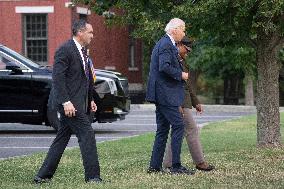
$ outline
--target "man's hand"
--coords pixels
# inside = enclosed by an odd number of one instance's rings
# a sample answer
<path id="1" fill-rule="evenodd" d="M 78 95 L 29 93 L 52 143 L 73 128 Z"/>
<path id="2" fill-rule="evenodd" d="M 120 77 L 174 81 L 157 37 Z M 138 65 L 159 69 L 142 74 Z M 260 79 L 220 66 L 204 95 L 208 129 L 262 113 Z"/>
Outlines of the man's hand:
<path id="1" fill-rule="evenodd" d="M 196 114 L 200 113 L 198 114 L 202 114 L 204 110 L 203 109 L 203 108 L 201 104 L 197 104 L 195 108 L 197 112 L 196 113 Z"/>
<path id="2" fill-rule="evenodd" d="M 94 101 L 91 101 L 91 110 L 92 112 L 96 112 L 97 111 L 97 107 Z"/>
<path id="3" fill-rule="evenodd" d="M 71 102 L 68 103 L 64 105 L 63 106 L 65 114 L 67 117 L 71 117 L 75 116 L 75 112 L 78 110 L 76 110 Z"/>
<path id="4" fill-rule="evenodd" d="M 182 78 L 183 80 L 187 80 L 189 77 L 189 73 L 185 72 L 182 72 Z"/>

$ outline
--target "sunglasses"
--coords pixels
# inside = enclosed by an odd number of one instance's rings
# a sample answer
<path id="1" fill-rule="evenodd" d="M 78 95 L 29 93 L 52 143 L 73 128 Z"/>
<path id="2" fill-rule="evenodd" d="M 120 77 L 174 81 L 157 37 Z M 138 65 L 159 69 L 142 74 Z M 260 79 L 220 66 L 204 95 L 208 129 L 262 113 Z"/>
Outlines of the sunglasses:
<path id="1" fill-rule="evenodd" d="M 183 45 L 186 49 L 189 53 L 191 50 L 191 48 L 185 45 Z"/>

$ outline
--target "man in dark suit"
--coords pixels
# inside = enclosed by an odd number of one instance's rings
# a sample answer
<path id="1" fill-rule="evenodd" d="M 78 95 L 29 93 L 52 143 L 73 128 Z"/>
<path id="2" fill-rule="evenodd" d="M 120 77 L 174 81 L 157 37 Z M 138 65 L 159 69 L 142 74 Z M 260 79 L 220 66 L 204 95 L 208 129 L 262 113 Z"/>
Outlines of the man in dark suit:
<path id="1" fill-rule="evenodd" d="M 150 70 L 148 81 L 146 97 L 147 101 L 155 103 L 156 107 L 156 117 L 157 129 L 151 157 L 150 166 L 147 173 L 159 172 L 162 171 L 162 163 L 166 145 L 168 133 L 171 125 L 172 131 L 171 135 L 172 153 L 172 166 L 170 169 L 170 173 L 175 174 L 194 174 L 194 172 L 186 168 L 181 165 L 180 156 L 182 140 L 183 139 L 184 125 L 182 115 L 180 111 L 184 98 L 184 80 L 188 80 L 188 73 L 182 71 L 182 68 L 178 59 L 178 51 L 175 44 L 181 40 L 185 35 L 185 23 L 180 19 L 174 17 L 167 25 L 165 29 L 166 33 L 156 44 L 152 52 Z"/>
<path id="2" fill-rule="evenodd" d="M 196 169 L 203 171 L 211 171 L 215 169 L 215 166 L 208 164 L 205 160 L 200 140 L 199 129 L 193 117 L 191 108 L 194 107 L 198 113 L 203 114 L 203 108 L 194 90 L 193 91 L 189 78 L 186 82 L 184 89 L 185 97 L 182 107 L 184 123 L 185 124 L 184 133 L 184 137 L 186 140 L 192 159 L 196 166 Z M 189 72 L 189 66 L 186 62 L 187 55 L 191 52 L 192 48 L 192 41 L 186 36 L 182 38 L 181 42 L 177 44 L 179 51 L 179 59 L 184 72 Z M 166 152 L 164 156 L 163 164 L 164 168 L 171 167 L 172 163 L 172 155 L 171 144 L 169 140 L 166 148 Z"/>
<path id="3" fill-rule="evenodd" d="M 58 48 L 55 54 L 55 59 L 52 76 L 53 80 L 52 92 L 53 92 L 52 106 L 57 106 L 53 109 L 58 109 L 60 116 L 60 122 L 57 134 L 41 167 L 34 179 L 35 183 L 41 183 L 49 181 L 53 176 L 63 153 L 68 143 L 72 133 L 74 133 L 78 139 L 78 141 L 82 156 L 83 164 L 85 171 L 85 181 L 98 183 L 102 181 L 100 177 L 100 168 L 98 159 L 96 143 L 94 131 L 91 126 L 90 112 L 95 112 L 97 108 L 95 103 L 93 100 L 93 87 L 94 82 L 87 59 L 86 46 L 89 45 L 93 37 L 93 27 L 84 20 L 79 20 L 74 22 L 72 27 L 73 39 L 71 39 Z"/>

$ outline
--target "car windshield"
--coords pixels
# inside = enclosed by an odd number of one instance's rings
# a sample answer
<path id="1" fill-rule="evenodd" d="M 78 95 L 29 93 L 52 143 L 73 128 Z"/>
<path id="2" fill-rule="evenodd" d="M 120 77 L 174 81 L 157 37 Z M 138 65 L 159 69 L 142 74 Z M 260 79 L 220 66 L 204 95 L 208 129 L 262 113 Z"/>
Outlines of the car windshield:
<path id="1" fill-rule="evenodd" d="M 2 46 L 2 49 L 8 53 L 16 59 L 22 62 L 23 60 L 26 64 L 26 66 L 38 68 L 42 67 L 41 66 L 35 63 L 24 56 L 4 46 Z"/>

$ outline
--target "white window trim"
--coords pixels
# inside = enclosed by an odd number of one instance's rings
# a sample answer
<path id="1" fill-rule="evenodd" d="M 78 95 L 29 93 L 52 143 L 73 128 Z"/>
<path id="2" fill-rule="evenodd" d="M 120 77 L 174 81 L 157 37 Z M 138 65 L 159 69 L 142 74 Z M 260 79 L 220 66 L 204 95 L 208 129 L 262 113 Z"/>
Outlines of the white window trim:
<path id="1" fill-rule="evenodd" d="M 131 71 L 139 71 L 138 67 L 128 67 L 128 70 Z"/>
<path id="2" fill-rule="evenodd" d="M 76 7 L 76 11 L 78 14 L 91 15 L 91 11 L 87 8 L 81 7 Z"/>
<path id="3" fill-rule="evenodd" d="M 116 70 L 116 67 L 114 66 L 105 66 L 104 69 L 107 70 L 112 70 L 112 71 Z"/>
<path id="4" fill-rule="evenodd" d="M 15 12 L 18 13 L 54 13 L 54 6 L 16 6 L 15 8 Z"/>

